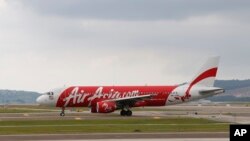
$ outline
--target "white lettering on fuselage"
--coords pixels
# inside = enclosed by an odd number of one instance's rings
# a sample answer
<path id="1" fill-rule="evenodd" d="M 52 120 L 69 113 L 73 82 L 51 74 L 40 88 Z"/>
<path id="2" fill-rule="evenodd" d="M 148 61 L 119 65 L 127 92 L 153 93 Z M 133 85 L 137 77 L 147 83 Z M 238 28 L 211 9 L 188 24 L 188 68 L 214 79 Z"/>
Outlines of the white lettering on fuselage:
<path id="1" fill-rule="evenodd" d="M 91 101 L 97 98 L 100 98 L 104 95 L 102 93 L 103 87 L 99 87 L 96 91 L 94 95 L 93 96 L 88 98 L 88 101 Z"/>
<path id="2" fill-rule="evenodd" d="M 127 97 L 131 97 L 138 96 L 139 94 L 139 90 L 135 90 L 122 93 L 113 89 L 110 90 L 109 93 L 103 93 L 103 87 L 98 87 L 94 94 L 92 95 L 89 93 L 85 93 L 84 90 L 81 90 L 79 93 L 79 87 L 75 87 L 70 93 L 68 97 L 64 98 L 63 101 L 65 101 L 64 107 L 67 107 L 71 100 L 73 100 L 73 104 L 77 104 L 84 103 L 85 100 L 88 96 L 87 102 L 90 104 L 93 100 L 102 98 L 105 99 L 115 99 Z"/>
<path id="3" fill-rule="evenodd" d="M 64 105 L 66 107 L 69 103 L 72 98 L 73 100 L 73 104 L 79 103 L 83 103 L 86 98 L 86 97 L 90 95 L 89 93 L 84 93 L 83 89 L 79 94 L 78 92 L 79 88 L 77 87 L 75 87 L 71 92 L 69 96 L 64 99 L 63 101 L 66 101 Z"/>

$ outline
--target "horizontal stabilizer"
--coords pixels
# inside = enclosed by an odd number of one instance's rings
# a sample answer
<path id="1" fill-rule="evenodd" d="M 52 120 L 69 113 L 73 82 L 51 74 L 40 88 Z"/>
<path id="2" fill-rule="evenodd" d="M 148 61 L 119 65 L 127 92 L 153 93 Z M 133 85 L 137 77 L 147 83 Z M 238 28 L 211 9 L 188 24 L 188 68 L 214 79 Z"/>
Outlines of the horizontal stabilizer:
<path id="1" fill-rule="evenodd" d="M 211 94 L 216 94 L 223 93 L 226 91 L 224 89 L 220 88 L 215 88 L 217 89 L 207 90 L 202 90 L 198 92 L 202 95 Z"/>

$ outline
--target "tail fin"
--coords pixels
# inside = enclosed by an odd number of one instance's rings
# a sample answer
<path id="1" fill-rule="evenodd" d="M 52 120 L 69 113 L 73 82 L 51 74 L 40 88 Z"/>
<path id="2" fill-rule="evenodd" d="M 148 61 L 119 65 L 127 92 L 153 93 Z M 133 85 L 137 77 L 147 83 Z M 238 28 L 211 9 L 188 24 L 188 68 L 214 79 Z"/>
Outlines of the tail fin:
<path id="1" fill-rule="evenodd" d="M 198 73 L 190 83 L 191 86 L 196 85 L 201 85 L 210 87 L 215 85 L 214 84 L 214 83 L 217 72 L 219 62 L 220 58 L 219 56 L 217 57 L 213 57 L 208 59 L 204 65 L 202 67 Z"/>

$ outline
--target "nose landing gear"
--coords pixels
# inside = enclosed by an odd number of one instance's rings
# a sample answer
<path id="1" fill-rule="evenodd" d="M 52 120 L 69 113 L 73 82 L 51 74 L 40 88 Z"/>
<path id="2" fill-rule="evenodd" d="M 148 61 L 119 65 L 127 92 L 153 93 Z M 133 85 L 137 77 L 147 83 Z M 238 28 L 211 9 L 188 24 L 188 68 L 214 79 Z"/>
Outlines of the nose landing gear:
<path id="1" fill-rule="evenodd" d="M 62 112 L 61 110 L 60 116 L 65 116 L 65 107 L 62 107 Z"/>

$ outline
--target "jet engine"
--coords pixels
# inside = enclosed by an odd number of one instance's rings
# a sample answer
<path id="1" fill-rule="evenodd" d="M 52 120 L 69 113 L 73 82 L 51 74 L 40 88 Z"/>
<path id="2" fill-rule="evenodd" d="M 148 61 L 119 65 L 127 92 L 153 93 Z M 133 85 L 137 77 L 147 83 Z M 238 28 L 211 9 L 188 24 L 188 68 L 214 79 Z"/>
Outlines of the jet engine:
<path id="1" fill-rule="evenodd" d="M 110 113 L 115 111 L 117 107 L 117 106 L 115 102 L 104 102 L 100 101 L 102 102 L 97 102 L 96 108 L 96 112 L 101 113 Z"/>

